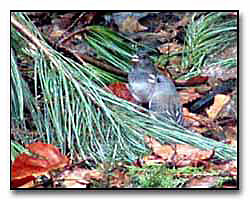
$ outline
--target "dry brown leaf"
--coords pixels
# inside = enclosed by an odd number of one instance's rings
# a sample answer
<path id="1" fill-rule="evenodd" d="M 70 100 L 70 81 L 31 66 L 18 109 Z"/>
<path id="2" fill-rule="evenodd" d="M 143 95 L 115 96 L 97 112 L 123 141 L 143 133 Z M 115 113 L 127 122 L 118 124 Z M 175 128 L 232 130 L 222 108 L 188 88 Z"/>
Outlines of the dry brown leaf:
<path id="1" fill-rule="evenodd" d="M 195 129 L 195 130 L 199 132 L 203 132 L 208 129 L 211 130 L 216 131 L 218 132 L 223 130 L 223 129 L 210 119 L 205 116 L 196 114 L 194 113 L 190 113 L 188 109 L 187 108 L 183 108 L 184 117 L 185 123 L 186 126 L 193 130 Z M 201 127 L 198 126 L 205 126 L 205 128 Z M 198 131 L 199 130 L 201 131 Z"/>
<path id="2" fill-rule="evenodd" d="M 203 150 L 192 146 L 188 144 L 176 144 L 176 150 L 177 160 L 181 160 L 188 159 L 193 161 L 196 160 L 207 160 L 213 156 L 214 152 L 214 150 Z"/>
<path id="3" fill-rule="evenodd" d="M 128 101 L 131 102 L 135 103 L 136 101 L 130 92 L 128 88 L 128 85 L 124 83 L 120 82 L 115 82 L 117 83 L 113 83 L 109 85 L 108 85 L 107 89 L 112 92 L 112 93 L 118 97 L 119 97 Z"/>
<path id="4" fill-rule="evenodd" d="M 179 44 L 178 44 L 175 42 L 171 43 L 167 43 L 162 45 L 158 48 L 161 53 L 166 54 L 177 52 L 179 52 L 183 50 L 183 46 Z"/>
<path id="5" fill-rule="evenodd" d="M 133 16 L 128 16 L 128 18 L 127 19 L 123 21 L 121 28 L 121 30 L 119 31 L 124 32 L 130 33 L 144 31 L 148 29 L 148 28 L 140 24 L 137 19 Z"/>
<path id="6" fill-rule="evenodd" d="M 111 175 L 110 185 L 111 187 L 120 188 L 125 187 L 129 184 L 130 180 L 130 178 L 124 171 L 117 169 L 116 169 L 112 171 L 112 177 Z"/>
<path id="7" fill-rule="evenodd" d="M 147 163 L 151 163 L 151 162 L 159 164 L 162 161 L 171 161 L 175 163 L 175 166 L 180 167 L 193 165 L 196 166 L 199 164 L 204 164 L 204 161 L 206 161 L 210 159 L 214 154 L 214 150 L 203 150 L 192 146 L 187 144 L 166 145 L 162 145 L 157 141 L 154 138 L 146 136 L 145 140 L 148 145 L 152 150 L 155 156 L 148 156 L 144 158 L 144 162 Z"/>
<path id="8" fill-rule="evenodd" d="M 102 173 L 95 170 L 90 170 L 82 168 L 73 168 L 75 169 L 67 170 L 66 170 L 62 173 L 56 179 L 66 188 L 86 188 L 89 183 L 90 185 L 91 181 L 92 180 L 102 180 L 104 176 Z M 62 180 L 64 181 L 59 181 Z"/>
<path id="9" fill-rule="evenodd" d="M 12 165 L 11 171 L 12 179 L 12 187 L 17 187 L 22 186 L 17 184 L 24 184 L 24 180 L 25 180 L 29 177 L 34 177 L 46 174 L 47 172 L 52 170 L 55 169 L 62 168 L 68 164 L 69 163 L 69 159 L 61 153 L 60 152 L 58 148 L 51 144 L 45 144 L 41 142 L 26 145 L 27 149 L 33 153 L 35 155 L 28 155 L 24 153 L 20 154 L 16 159 Z"/>
<path id="10" fill-rule="evenodd" d="M 149 147 L 150 148 L 151 148 L 154 154 L 152 157 L 152 155 L 144 157 L 144 162 L 147 163 L 161 163 L 162 160 L 171 160 L 175 152 L 171 145 L 163 145 L 158 142 L 158 141 L 151 137 L 147 136 L 145 136 L 145 141 Z"/>
<path id="11" fill-rule="evenodd" d="M 202 76 L 198 76 L 191 78 L 188 80 L 180 80 L 176 81 L 177 84 L 187 86 L 199 85 L 204 84 L 209 80 L 208 76 L 204 76 L 204 75 Z"/>
<path id="12" fill-rule="evenodd" d="M 185 26 L 189 23 L 190 19 L 186 16 L 183 16 L 181 20 L 177 22 L 177 25 L 176 23 L 175 27 L 182 26 L 184 27 Z"/>
<path id="13" fill-rule="evenodd" d="M 188 188 L 210 188 L 216 185 L 218 181 L 219 177 L 217 176 L 202 176 L 200 177 L 195 177 L 190 180 L 186 185 L 185 187 Z"/>
<path id="14" fill-rule="evenodd" d="M 179 92 L 181 104 L 185 104 L 193 101 L 196 100 L 196 99 L 201 97 L 201 95 L 200 94 L 196 92 L 195 88 L 189 88 L 191 89 L 182 90 Z"/>
<path id="15" fill-rule="evenodd" d="M 183 108 L 183 113 L 185 124 L 185 126 L 190 127 L 199 127 L 201 124 L 200 119 L 197 115 L 197 114 L 189 112 L 190 111 L 186 108 Z"/>
<path id="16" fill-rule="evenodd" d="M 226 126 L 225 128 L 224 126 L 224 131 L 226 138 L 226 143 L 231 145 L 231 146 L 236 148 L 237 146 L 237 127 L 233 126 Z"/>
<path id="17" fill-rule="evenodd" d="M 228 104 L 231 98 L 229 98 L 231 97 L 226 95 L 220 94 L 219 94 L 214 97 L 214 103 L 210 108 L 206 110 L 207 113 L 209 118 L 213 120 L 215 120 L 218 114 L 220 113 L 224 106 Z"/>

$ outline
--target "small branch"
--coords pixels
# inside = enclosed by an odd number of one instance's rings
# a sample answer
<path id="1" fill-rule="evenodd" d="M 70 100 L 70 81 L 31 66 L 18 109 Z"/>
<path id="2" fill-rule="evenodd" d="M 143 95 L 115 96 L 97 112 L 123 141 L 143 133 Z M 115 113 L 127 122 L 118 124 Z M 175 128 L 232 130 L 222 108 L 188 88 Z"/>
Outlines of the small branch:
<path id="1" fill-rule="evenodd" d="M 74 36 L 80 33 L 83 33 L 87 31 L 89 29 L 85 27 L 86 28 L 83 28 L 70 34 L 66 37 L 66 36 L 61 39 L 57 42 L 57 46 L 60 46 L 69 40 Z"/>
<path id="2" fill-rule="evenodd" d="M 90 12 L 88 13 L 81 13 L 79 17 L 69 26 L 58 40 L 56 43 L 58 46 L 61 45 L 67 41 L 72 37 L 75 35 L 85 31 L 86 24 L 87 25 L 89 25 L 93 20 L 96 17 L 97 13 L 98 12 Z M 66 37 L 67 32 L 68 32 L 73 29 L 73 27 L 77 25 L 77 24 L 81 19 L 85 22 L 83 23 L 85 24 L 81 25 L 85 27 L 81 29 L 80 30 L 73 33 L 67 36 Z"/>
<path id="3" fill-rule="evenodd" d="M 110 66 L 110 65 L 97 60 L 89 56 L 85 55 L 78 55 L 75 53 L 66 48 L 62 45 L 55 47 L 55 45 L 51 44 L 58 50 L 60 50 L 68 54 L 70 54 L 71 57 L 79 63 L 82 64 L 86 63 L 84 61 L 84 60 L 90 63 L 91 64 L 98 66 L 103 69 L 107 71 L 123 77 L 127 78 L 127 73 L 115 68 L 115 67 Z M 28 39 L 31 43 L 35 45 L 37 49 L 41 49 L 45 54 L 53 60 L 52 58 L 53 58 L 51 54 L 47 48 L 42 44 L 40 40 L 33 35 L 30 31 L 26 29 L 26 27 L 18 22 L 15 18 L 16 17 L 11 16 L 11 24 Z M 65 40 L 61 41 L 62 43 L 68 40 L 75 35 L 86 31 L 87 29 L 88 28 L 84 28 L 82 29 L 77 31 L 71 34 L 65 38 L 63 39 Z M 57 66 L 57 64 L 55 61 L 55 66 Z"/>
<path id="4" fill-rule="evenodd" d="M 113 74 L 126 78 L 127 78 L 128 74 L 129 73 L 120 70 L 108 64 L 95 59 L 87 55 L 83 54 L 79 54 L 74 52 L 62 45 L 59 46 L 54 48 L 57 48 L 55 49 L 63 53 L 68 54 L 66 55 L 72 58 L 72 59 L 81 64 L 86 64 L 86 62 L 94 65 L 97 66 L 102 69 Z"/>
<path id="5" fill-rule="evenodd" d="M 34 47 L 34 44 L 36 48 L 42 50 L 45 54 L 54 64 L 54 66 L 56 66 L 58 65 L 56 61 L 57 60 L 54 60 L 52 55 L 48 49 L 48 48 L 45 47 L 38 38 L 33 35 L 27 28 L 16 20 L 15 17 L 11 16 L 11 23 L 19 32 L 23 33 L 23 34 L 27 39 L 29 41 L 33 44 Z M 31 43 L 30 45 L 32 46 Z"/>
<path id="6" fill-rule="evenodd" d="M 81 13 L 73 23 L 65 30 L 63 34 L 59 37 L 58 42 L 55 43 L 61 44 L 61 40 L 62 42 L 66 36 L 67 32 L 68 32 L 73 29 L 74 26 L 81 20 L 85 13 Z"/>
<path id="7" fill-rule="evenodd" d="M 46 55 L 50 56 L 51 54 L 48 49 L 41 44 L 40 40 L 35 37 L 31 32 L 27 30 L 25 26 L 24 26 L 15 19 L 15 17 L 11 16 L 11 23 L 18 31 L 22 32 L 27 39 L 39 49 L 42 49 L 45 53 Z"/>
<path id="8" fill-rule="evenodd" d="M 127 78 L 128 74 L 129 73 L 120 70 L 110 65 L 97 60 L 85 54 L 78 55 L 81 57 L 86 61 L 90 63 L 91 64 L 98 66 L 106 71 L 110 72 L 119 76 L 121 76 Z"/>

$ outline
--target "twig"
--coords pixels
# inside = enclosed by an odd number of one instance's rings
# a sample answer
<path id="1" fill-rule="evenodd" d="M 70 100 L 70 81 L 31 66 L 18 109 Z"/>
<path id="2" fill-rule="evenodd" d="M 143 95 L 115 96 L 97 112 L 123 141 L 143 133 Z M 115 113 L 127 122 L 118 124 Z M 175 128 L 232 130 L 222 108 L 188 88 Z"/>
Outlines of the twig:
<path id="1" fill-rule="evenodd" d="M 24 26 L 15 19 L 15 17 L 11 16 L 11 24 L 17 29 L 25 35 L 28 40 L 34 44 L 37 48 L 42 50 L 43 51 L 44 51 L 47 56 L 51 56 L 51 54 L 48 49 L 41 44 L 40 40 L 33 36 L 33 34 L 29 31 L 27 30 L 25 26 Z"/>
<path id="2" fill-rule="evenodd" d="M 58 40 L 56 43 L 56 45 L 60 46 L 61 45 L 67 41 L 75 35 L 81 33 L 81 32 L 85 32 L 87 30 L 86 27 L 83 28 L 79 30 L 68 35 L 67 37 L 65 36 L 67 32 L 69 32 L 82 18 L 88 16 L 86 17 L 91 16 L 90 19 L 86 20 L 85 24 L 83 25 L 85 26 L 90 24 L 93 19 L 97 14 L 97 12 L 92 12 L 88 13 L 82 13 L 66 30 Z"/>
<path id="3" fill-rule="evenodd" d="M 69 40 L 74 36 L 80 33 L 83 33 L 89 30 L 88 29 L 86 26 L 85 28 L 83 28 L 70 34 L 66 37 L 64 37 L 60 40 L 57 42 L 56 46 L 60 46 Z"/>
<path id="4" fill-rule="evenodd" d="M 62 45 L 61 45 L 57 47 L 54 47 L 61 52 L 62 52 L 68 55 L 77 62 L 81 64 L 86 64 L 86 62 L 94 65 L 97 66 L 102 69 L 106 71 L 122 77 L 127 78 L 128 74 L 129 73 L 120 70 L 108 64 L 95 59 L 85 54 L 80 54 L 76 53 Z"/>
<path id="5" fill-rule="evenodd" d="M 86 13 L 81 13 L 77 18 L 64 32 L 59 38 L 56 43 L 61 44 L 61 40 L 62 42 L 66 36 L 65 36 L 67 32 L 71 31 L 69 30 L 73 30 L 72 29 L 80 20 Z"/>
<path id="6" fill-rule="evenodd" d="M 107 64 L 94 59 L 89 56 L 85 55 L 77 55 L 73 52 L 66 48 L 62 45 L 55 47 L 58 50 L 60 50 L 66 53 L 71 55 L 76 61 L 82 64 L 86 63 L 83 61 L 85 60 L 90 63 L 100 67 L 101 68 L 105 70 L 120 76 L 127 78 L 127 73 L 113 67 Z M 47 56 L 51 58 L 52 61 L 54 61 L 54 60 L 51 54 L 47 48 L 42 44 L 40 40 L 35 37 L 30 31 L 26 29 L 26 27 L 18 22 L 15 18 L 16 17 L 11 16 L 11 22 L 16 29 L 24 34 L 29 41 L 37 47 L 35 48 L 41 49 Z M 88 29 L 84 28 L 80 30 L 71 34 L 66 38 L 65 37 L 63 42 L 64 42 L 72 37 L 77 34 L 83 32 L 87 30 Z M 55 66 L 57 66 L 57 63 L 55 62 Z M 54 45 L 52 44 L 52 46 L 56 46 Z"/>
<path id="7" fill-rule="evenodd" d="M 127 78 L 128 74 L 129 73 L 120 70 L 108 64 L 104 63 L 89 56 L 85 54 L 80 54 L 79 56 L 81 57 L 86 61 L 94 65 L 98 66 L 106 71 L 110 72 L 119 76 L 121 76 Z"/>

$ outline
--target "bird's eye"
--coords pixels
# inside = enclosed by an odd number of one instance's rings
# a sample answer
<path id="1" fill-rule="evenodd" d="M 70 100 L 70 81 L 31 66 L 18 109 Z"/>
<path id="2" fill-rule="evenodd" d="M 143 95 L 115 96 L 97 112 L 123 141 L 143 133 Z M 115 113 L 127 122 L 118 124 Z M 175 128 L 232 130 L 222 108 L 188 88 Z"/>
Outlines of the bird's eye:
<path id="1" fill-rule="evenodd" d="M 161 79 L 158 77 L 157 76 L 156 82 L 159 83 L 161 82 Z"/>

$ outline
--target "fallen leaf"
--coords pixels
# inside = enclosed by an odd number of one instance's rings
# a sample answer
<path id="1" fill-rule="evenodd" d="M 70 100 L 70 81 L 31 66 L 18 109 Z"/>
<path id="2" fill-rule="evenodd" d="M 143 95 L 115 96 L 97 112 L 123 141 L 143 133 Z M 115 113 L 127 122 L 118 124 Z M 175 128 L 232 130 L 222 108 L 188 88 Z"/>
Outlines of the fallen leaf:
<path id="1" fill-rule="evenodd" d="M 171 145 L 163 145 L 160 143 L 155 139 L 153 137 L 145 136 L 144 139 L 148 146 L 148 147 L 152 149 L 154 155 L 145 156 L 144 159 L 143 158 L 145 164 L 153 164 L 151 163 L 158 164 L 163 162 L 161 161 L 171 160 L 175 152 Z"/>
<path id="2" fill-rule="evenodd" d="M 190 180 L 185 186 L 185 188 L 210 188 L 216 186 L 217 183 L 219 178 L 218 176 L 203 176 L 199 177 L 195 177 Z"/>
<path id="3" fill-rule="evenodd" d="M 187 16 L 183 16 L 181 20 L 177 22 L 177 24 L 175 26 L 176 28 L 180 26 L 184 26 L 183 27 L 187 25 L 188 24 L 190 20 Z"/>
<path id="4" fill-rule="evenodd" d="M 60 151 L 54 145 L 50 144 L 46 144 L 39 142 L 31 144 L 27 145 L 26 144 L 27 149 L 33 154 L 31 155 L 30 155 L 23 153 L 18 156 L 12 165 L 11 169 L 12 183 L 12 187 L 17 187 L 22 186 L 17 184 L 23 184 L 28 177 L 36 177 L 44 174 L 51 170 L 61 168 L 67 165 L 69 161 L 67 157 L 60 153 Z"/>
<path id="5" fill-rule="evenodd" d="M 212 130 L 218 132 L 222 131 L 223 129 L 218 125 L 210 119 L 205 116 L 189 112 L 190 111 L 186 108 L 183 108 L 183 112 L 185 124 L 185 126 L 189 127 L 189 129 L 191 129 L 201 133 L 208 130 Z"/>
<path id="6" fill-rule="evenodd" d="M 112 92 L 112 93 L 118 97 L 119 97 L 128 101 L 131 102 L 135 103 L 136 101 L 130 92 L 128 88 L 128 85 L 124 83 L 120 82 L 115 82 L 117 83 L 113 83 L 107 86 L 108 90 Z"/>
<path id="7" fill-rule="evenodd" d="M 162 158 L 162 159 L 167 160 L 171 160 L 175 153 L 175 152 L 171 145 L 163 145 L 159 147 L 154 147 L 153 152 L 154 150 L 154 153 Z"/>
<path id="8" fill-rule="evenodd" d="M 116 169 L 112 171 L 112 174 L 110 182 L 110 186 L 114 188 L 114 187 L 116 188 L 120 188 L 125 187 L 129 184 L 130 180 L 129 176 L 123 171 L 118 169 Z"/>
<path id="9" fill-rule="evenodd" d="M 40 142 L 35 143 L 26 145 L 27 149 L 31 151 L 31 152 L 40 156 L 45 160 L 49 162 L 48 163 L 49 170 L 56 169 L 63 167 L 68 164 L 69 160 L 69 159 L 60 152 L 58 148 L 51 144 L 47 144 Z"/>
<path id="10" fill-rule="evenodd" d="M 158 156 L 158 158 L 154 156 L 148 156 L 144 158 L 145 163 L 150 163 L 151 160 L 153 160 L 153 163 L 157 164 L 161 163 L 162 160 L 169 162 L 174 162 L 176 167 L 192 166 L 196 166 L 201 163 L 201 164 L 205 164 L 202 162 L 209 160 L 214 154 L 214 150 L 203 150 L 192 146 L 187 144 L 164 145 L 161 145 L 158 141 L 151 137 L 145 136 L 145 141 L 147 144 L 152 150 L 154 154 L 154 155 Z"/>
<path id="11" fill-rule="evenodd" d="M 140 24 L 137 19 L 133 16 L 128 16 L 126 20 L 124 20 L 122 24 L 121 29 L 120 31 L 123 32 L 131 33 L 136 32 L 144 31 L 148 29 L 148 28 Z"/>
<path id="12" fill-rule="evenodd" d="M 17 179 L 22 179 L 31 176 L 38 176 L 48 171 L 48 169 L 49 165 L 47 160 L 43 160 L 41 159 L 35 158 L 24 153 L 22 153 L 17 157 L 12 166 L 12 171 L 11 169 L 12 175 L 12 180 Z"/>
<path id="13" fill-rule="evenodd" d="M 182 90 L 179 92 L 180 98 L 180 100 L 181 104 L 185 104 L 193 101 L 201 97 L 201 95 L 200 94 L 196 92 L 195 88 L 189 88 L 191 89 Z"/>
<path id="14" fill-rule="evenodd" d="M 214 150 L 203 150 L 192 146 L 188 144 L 176 144 L 176 150 L 177 160 L 181 160 L 188 159 L 193 161 L 196 160 L 207 160 L 213 156 L 214 152 Z"/>
<path id="15" fill-rule="evenodd" d="M 218 114 L 220 113 L 224 106 L 228 104 L 231 98 L 229 98 L 231 97 L 226 95 L 220 94 L 219 94 L 214 97 L 214 102 L 212 106 L 210 106 L 210 108 L 206 110 L 207 113 L 209 118 L 213 120 L 215 120 Z"/>
<path id="16" fill-rule="evenodd" d="M 176 43 L 178 42 L 174 42 L 172 43 L 166 43 L 162 45 L 158 48 L 161 53 L 166 54 L 177 52 L 179 52 L 183 50 L 183 46 L 179 44 Z"/>
<path id="17" fill-rule="evenodd" d="M 207 82 L 208 80 L 208 76 L 197 76 L 195 77 L 194 77 L 188 80 L 179 80 L 175 82 L 179 85 L 187 86 L 191 86 L 203 84 Z"/>
<path id="18" fill-rule="evenodd" d="M 102 180 L 104 176 L 102 173 L 95 170 L 91 170 L 78 167 L 76 168 L 63 171 L 60 175 L 56 177 L 56 182 L 60 183 L 64 188 L 86 188 L 91 182 L 91 180 Z"/>

